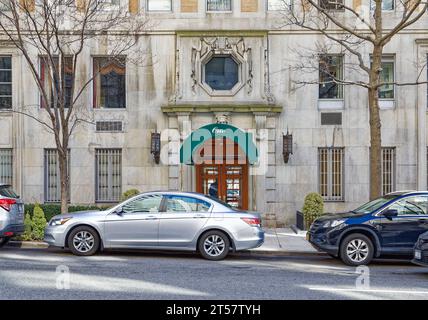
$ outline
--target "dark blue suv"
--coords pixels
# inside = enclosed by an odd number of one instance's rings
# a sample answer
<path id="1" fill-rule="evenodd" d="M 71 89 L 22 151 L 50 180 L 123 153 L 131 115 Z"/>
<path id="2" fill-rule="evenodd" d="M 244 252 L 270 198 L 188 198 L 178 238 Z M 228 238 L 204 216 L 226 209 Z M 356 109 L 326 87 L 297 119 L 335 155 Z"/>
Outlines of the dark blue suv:
<path id="1" fill-rule="evenodd" d="M 391 193 L 369 202 L 354 210 L 346 213 L 326 214 L 314 221 L 307 235 L 309 242 L 316 248 L 333 256 L 341 258 L 344 263 L 354 266 L 368 264 L 375 257 L 386 255 L 412 256 L 414 246 L 420 235 L 428 230 L 428 192 L 407 191 Z"/>

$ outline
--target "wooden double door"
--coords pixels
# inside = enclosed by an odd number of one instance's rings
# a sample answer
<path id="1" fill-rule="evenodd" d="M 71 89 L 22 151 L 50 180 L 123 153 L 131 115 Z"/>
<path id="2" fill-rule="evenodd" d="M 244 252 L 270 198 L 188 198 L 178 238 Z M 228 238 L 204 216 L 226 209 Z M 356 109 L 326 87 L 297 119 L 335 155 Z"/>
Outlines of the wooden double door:
<path id="1" fill-rule="evenodd" d="M 238 209 L 248 209 L 248 166 L 246 154 L 235 142 L 225 138 L 208 140 L 198 151 L 195 156 L 200 160 L 196 166 L 196 191 L 205 194 L 210 195 L 219 199 Z"/>

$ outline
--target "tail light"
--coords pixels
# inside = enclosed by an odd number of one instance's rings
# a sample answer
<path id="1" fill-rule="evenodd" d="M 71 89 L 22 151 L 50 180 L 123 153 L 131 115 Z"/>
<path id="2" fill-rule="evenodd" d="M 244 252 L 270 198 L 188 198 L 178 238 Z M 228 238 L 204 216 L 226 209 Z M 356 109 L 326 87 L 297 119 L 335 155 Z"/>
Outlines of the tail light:
<path id="1" fill-rule="evenodd" d="M 261 219 L 259 218 L 240 218 L 249 225 L 255 227 L 259 227 L 261 224 Z"/>
<path id="2" fill-rule="evenodd" d="M 0 199 L 0 207 L 7 211 L 10 211 L 12 205 L 15 204 L 16 204 L 16 200 L 12 199 L 4 198 L 5 199 Z"/>

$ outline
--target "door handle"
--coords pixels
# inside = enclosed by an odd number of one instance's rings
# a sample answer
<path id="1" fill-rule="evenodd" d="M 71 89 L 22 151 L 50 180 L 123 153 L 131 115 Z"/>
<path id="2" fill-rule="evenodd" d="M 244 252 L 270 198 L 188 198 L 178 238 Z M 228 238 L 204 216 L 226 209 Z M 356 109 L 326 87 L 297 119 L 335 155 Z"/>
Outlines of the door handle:
<path id="1" fill-rule="evenodd" d="M 157 216 L 148 216 L 144 219 L 147 220 L 157 220 L 158 219 Z"/>
<path id="2" fill-rule="evenodd" d="M 196 214 L 195 213 L 194 218 L 203 218 L 206 216 L 203 214 Z"/>
<path id="3" fill-rule="evenodd" d="M 428 221 L 428 219 L 424 218 L 422 218 L 418 219 L 418 222 L 421 223 L 427 223 Z"/>

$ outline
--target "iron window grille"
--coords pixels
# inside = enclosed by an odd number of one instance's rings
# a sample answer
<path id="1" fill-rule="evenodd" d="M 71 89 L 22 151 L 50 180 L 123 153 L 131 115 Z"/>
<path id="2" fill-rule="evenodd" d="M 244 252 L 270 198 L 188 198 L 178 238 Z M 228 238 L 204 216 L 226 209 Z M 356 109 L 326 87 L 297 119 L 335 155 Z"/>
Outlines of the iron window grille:
<path id="1" fill-rule="evenodd" d="M 319 192 L 325 201 L 344 201 L 344 148 L 331 147 L 333 148 L 319 148 L 318 151 L 319 177 Z"/>
<path id="2" fill-rule="evenodd" d="M 122 121 L 97 121 L 96 124 L 96 131 L 99 132 L 122 132 L 123 128 Z"/>
<path id="3" fill-rule="evenodd" d="M 207 0 L 207 11 L 224 11 L 222 12 L 232 11 L 232 7 L 231 0 Z"/>
<path id="4" fill-rule="evenodd" d="M 12 185 L 13 183 L 13 154 L 12 149 L 0 149 L 0 182 L 5 184 Z"/>
<path id="5" fill-rule="evenodd" d="M 389 193 L 395 191 L 396 186 L 395 185 L 396 179 L 395 175 L 396 171 L 396 153 L 394 147 L 382 147 L 382 162 L 381 167 L 382 179 L 382 194 L 384 195 Z"/>
<path id="6" fill-rule="evenodd" d="M 96 202 L 116 202 L 120 200 L 122 189 L 122 149 L 96 149 Z"/>
<path id="7" fill-rule="evenodd" d="M 60 180 L 59 157 L 57 149 L 44 149 L 44 187 L 45 203 L 56 203 L 61 201 L 61 184 Z M 68 151 L 67 159 L 68 165 L 68 179 L 70 176 L 70 151 Z M 70 186 L 68 192 L 68 200 L 70 200 Z"/>

